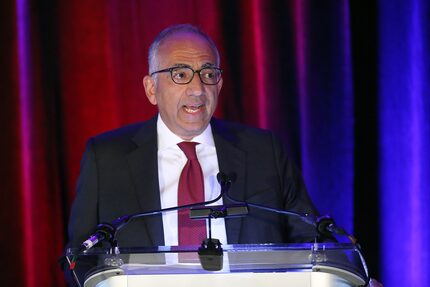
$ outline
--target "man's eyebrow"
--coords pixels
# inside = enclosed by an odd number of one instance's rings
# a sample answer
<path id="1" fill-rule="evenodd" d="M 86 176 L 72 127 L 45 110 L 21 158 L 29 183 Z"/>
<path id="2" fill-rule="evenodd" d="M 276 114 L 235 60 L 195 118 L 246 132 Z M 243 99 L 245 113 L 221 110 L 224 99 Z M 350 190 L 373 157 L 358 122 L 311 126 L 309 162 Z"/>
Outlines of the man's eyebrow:
<path id="1" fill-rule="evenodd" d="M 173 67 L 178 67 L 179 68 L 184 67 L 191 68 L 191 66 L 187 64 L 183 63 L 177 63 L 172 66 Z"/>
<path id="2" fill-rule="evenodd" d="M 189 65 L 184 63 L 177 63 L 172 66 L 172 67 L 177 68 L 193 68 Z M 202 65 L 201 64 L 201 68 L 216 67 L 216 65 L 212 63 L 208 62 L 207 62 Z"/>
<path id="3" fill-rule="evenodd" d="M 204 64 L 200 67 L 204 68 L 211 67 L 216 67 L 216 65 L 212 63 L 208 62 Z"/>

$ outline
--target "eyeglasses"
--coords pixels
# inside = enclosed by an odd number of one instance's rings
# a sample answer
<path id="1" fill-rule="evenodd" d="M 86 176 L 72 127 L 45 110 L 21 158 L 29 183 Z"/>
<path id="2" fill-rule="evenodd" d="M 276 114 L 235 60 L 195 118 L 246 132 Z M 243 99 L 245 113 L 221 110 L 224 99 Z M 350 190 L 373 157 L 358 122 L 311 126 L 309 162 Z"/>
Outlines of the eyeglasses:
<path id="1" fill-rule="evenodd" d="M 195 73 L 197 73 L 201 82 L 207 85 L 217 85 L 221 78 L 222 69 L 214 67 L 205 67 L 198 70 L 194 70 L 190 67 L 186 66 L 178 66 L 176 67 L 172 67 L 153 72 L 151 75 L 152 76 L 157 73 L 169 72 L 174 83 L 181 85 L 189 84 L 193 79 Z"/>

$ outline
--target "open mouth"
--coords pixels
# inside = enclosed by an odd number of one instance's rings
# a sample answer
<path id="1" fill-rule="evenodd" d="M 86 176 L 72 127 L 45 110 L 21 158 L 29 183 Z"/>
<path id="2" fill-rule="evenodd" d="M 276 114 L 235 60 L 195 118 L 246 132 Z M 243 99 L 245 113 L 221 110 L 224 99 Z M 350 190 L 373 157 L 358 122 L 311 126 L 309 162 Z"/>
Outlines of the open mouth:
<path id="1" fill-rule="evenodd" d="M 203 103 L 202 105 L 192 106 L 184 106 L 185 111 L 188 113 L 189 113 L 193 114 L 198 112 L 204 107 Z"/>

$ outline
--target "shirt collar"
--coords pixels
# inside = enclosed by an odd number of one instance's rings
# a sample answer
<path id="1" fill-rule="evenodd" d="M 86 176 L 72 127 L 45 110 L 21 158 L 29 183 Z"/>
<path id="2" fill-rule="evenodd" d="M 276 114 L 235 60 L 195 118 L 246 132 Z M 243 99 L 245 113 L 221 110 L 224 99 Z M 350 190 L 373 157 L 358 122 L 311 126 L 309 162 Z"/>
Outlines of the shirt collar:
<path id="1" fill-rule="evenodd" d="M 172 132 L 166 125 L 162 119 L 160 115 L 158 115 L 157 124 L 158 149 L 159 150 L 166 149 L 175 146 L 177 147 L 177 144 L 184 141 L 184 140 Z M 210 123 L 205 130 L 199 135 L 195 137 L 190 141 L 197 142 L 201 144 L 215 147 L 212 131 Z"/>

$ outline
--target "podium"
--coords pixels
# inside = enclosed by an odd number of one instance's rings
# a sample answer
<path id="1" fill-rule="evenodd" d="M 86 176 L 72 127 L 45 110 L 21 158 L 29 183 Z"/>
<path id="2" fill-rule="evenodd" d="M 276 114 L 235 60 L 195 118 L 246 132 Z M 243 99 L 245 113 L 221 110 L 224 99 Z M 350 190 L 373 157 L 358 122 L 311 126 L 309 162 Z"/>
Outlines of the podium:
<path id="1" fill-rule="evenodd" d="M 197 251 L 199 246 L 178 247 L 136 248 L 117 248 L 111 249 L 95 248 L 85 252 L 79 252 L 74 249 L 67 249 L 65 259 L 74 267 L 71 273 L 80 286 L 91 287 L 134 287 L 138 286 L 187 287 L 210 287 L 214 286 L 233 287 L 243 286 L 252 287 L 277 287 L 284 286 L 302 287 L 361 286 L 365 285 L 368 275 L 366 265 L 361 254 L 354 245 L 341 243 L 307 243 L 303 244 L 268 244 L 228 245 L 222 246 L 222 255 L 210 256 L 204 260 L 218 260 L 223 263 L 220 271 L 211 271 L 205 270 L 200 261 Z"/>

